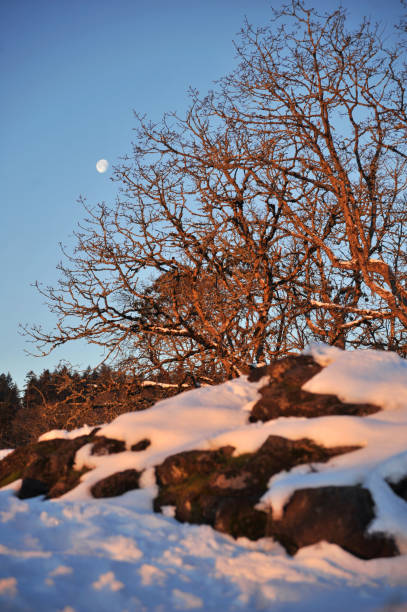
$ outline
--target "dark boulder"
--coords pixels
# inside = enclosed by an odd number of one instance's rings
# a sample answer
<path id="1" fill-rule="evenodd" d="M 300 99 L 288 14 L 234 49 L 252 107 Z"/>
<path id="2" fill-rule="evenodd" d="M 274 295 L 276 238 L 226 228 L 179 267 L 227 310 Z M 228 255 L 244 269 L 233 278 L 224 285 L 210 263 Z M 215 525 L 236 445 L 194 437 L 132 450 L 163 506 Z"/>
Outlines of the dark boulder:
<path id="1" fill-rule="evenodd" d="M 407 502 L 407 476 L 405 476 L 405 477 L 395 483 L 387 481 L 389 485 L 396 494 Z"/>
<path id="2" fill-rule="evenodd" d="M 49 498 L 61 496 L 78 484 L 81 476 L 86 470 L 77 471 L 73 468 L 77 450 L 86 444 L 94 440 L 96 430 L 90 434 L 71 439 L 54 439 L 30 444 L 17 449 L 5 457 L 0 463 L 0 487 L 22 478 L 22 484 L 17 496 L 25 498 L 40 495 L 44 495 Z"/>
<path id="3" fill-rule="evenodd" d="M 18 495 L 19 499 L 25 499 L 35 497 L 40 495 L 45 496 L 49 493 L 49 486 L 44 482 L 40 480 L 33 478 L 28 478 L 23 479 Z"/>
<path id="4" fill-rule="evenodd" d="M 143 438 L 138 442 L 132 445 L 131 447 L 131 451 L 135 452 L 139 452 L 143 451 L 151 445 L 151 441 L 147 438 Z"/>
<path id="5" fill-rule="evenodd" d="M 259 501 L 251 497 L 246 498 L 242 497 L 237 500 L 235 496 L 221 498 L 218 501 L 213 523 L 213 527 L 220 532 L 229 534 L 236 538 L 241 537 L 245 537 L 251 540 L 259 540 L 267 535 L 268 516 L 265 512 L 255 509 L 255 504 Z"/>
<path id="6" fill-rule="evenodd" d="M 93 497 L 98 498 L 115 497 L 123 494 L 131 490 L 139 488 L 139 480 L 142 472 L 132 469 L 128 469 L 109 476 L 99 481 L 91 487 L 91 493 Z"/>
<path id="7" fill-rule="evenodd" d="M 93 446 L 90 454 L 99 456 L 113 454 L 125 451 L 125 445 L 124 441 L 108 438 L 104 436 L 96 436 Z"/>
<path id="8" fill-rule="evenodd" d="M 219 465 L 224 465 L 235 449 L 231 446 L 227 446 L 213 451 L 186 451 L 172 456 L 166 459 L 161 465 L 156 468 L 156 476 L 158 484 L 162 486 L 175 485 L 184 482 L 191 477 L 212 474 Z"/>
<path id="9" fill-rule="evenodd" d="M 367 529 L 374 517 L 374 505 L 370 492 L 366 489 L 359 486 L 330 486 L 313 489 L 296 490 L 285 507 L 282 519 L 278 521 L 273 520 L 269 521 L 269 533 L 283 545 L 290 554 L 294 554 L 299 548 L 311 545 L 321 541 L 325 541 L 336 544 L 354 555 L 363 559 L 370 559 L 378 557 L 389 557 L 400 554 L 394 540 L 382 534 L 368 534 Z"/>
<path id="10" fill-rule="evenodd" d="M 310 356 L 299 355 L 291 356 L 276 361 L 270 365 L 252 370 L 249 375 L 249 380 L 254 382 L 265 376 L 270 377 L 270 382 L 260 389 L 261 397 L 252 409 L 249 418 L 250 422 L 267 421 L 280 417 L 299 416 L 308 418 L 332 415 L 367 415 L 379 411 L 380 407 L 370 404 L 355 404 L 342 402 L 336 395 L 322 394 L 315 394 L 302 390 L 302 385 L 322 370 L 321 366 Z"/>

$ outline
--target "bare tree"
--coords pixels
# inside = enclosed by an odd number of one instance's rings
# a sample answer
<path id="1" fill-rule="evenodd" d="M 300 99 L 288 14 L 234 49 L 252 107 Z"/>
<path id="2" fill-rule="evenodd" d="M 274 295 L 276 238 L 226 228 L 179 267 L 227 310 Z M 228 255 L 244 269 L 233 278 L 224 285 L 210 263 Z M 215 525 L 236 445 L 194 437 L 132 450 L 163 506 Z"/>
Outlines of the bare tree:
<path id="1" fill-rule="evenodd" d="M 281 208 L 283 222 L 288 232 L 311 248 L 307 281 L 301 293 L 310 307 L 307 324 L 320 337 L 344 342 L 381 344 L 402 349 L 407 321 L 405 201 L 406 195 L 406 118 L 404 48 L 389 50 L 384 48 L 377 25 L 373 27 L 366 20 L 354 31 L 347 30 L 343 10 L 322 17 L 296 1 L 275 17 L 294 24 L 292 28 L 284 23 L 279 29 L 254 30 L 248 26 L 242 31 L 241 63 L 238 69 L 224 81 L 222 106 L 211 100 L 212 111 L 226 121 L 242 125 L 251 136 L 250 145 L 244 152 L 246 164 L 251 164 L 255 184 L 263 197 L 272 197 Z"/>
<path id="2" fill-rule="evenodd" d="M 378 28 L 366 20 L 351 32 L 342 9 L 323 16 L 295 1 L 275 14 L 270 26 L 256 30 L 246 23 L 237 46 L 240 62 L 235 71 L 221 81 L 217 90 L 202 98 L 192 90 L 190 107 L 184 118 L 168 113 L 158 125 L 137 115 L 138 129 L 133 151 L 114 171 L 121 188 L 115 205 L 85 206 L 88 215 L 76 234 L 77 246 L 60 267 L 62 277 L 57 288 L 39 287 L 59 321 L 53 333 L 35 326 L 29 332 L 44 352 L 79 337 L 101 346 L 109 356 L 148 372 L 198 372 L 212 381 L 235 375 L 243 365 L 300 350 L 313 338 L 342 346 L 377 346 L 405 352 L 407 319 L 405 202 L 407 172 L 405 70 L 401 49 L 385 49 Z"/>

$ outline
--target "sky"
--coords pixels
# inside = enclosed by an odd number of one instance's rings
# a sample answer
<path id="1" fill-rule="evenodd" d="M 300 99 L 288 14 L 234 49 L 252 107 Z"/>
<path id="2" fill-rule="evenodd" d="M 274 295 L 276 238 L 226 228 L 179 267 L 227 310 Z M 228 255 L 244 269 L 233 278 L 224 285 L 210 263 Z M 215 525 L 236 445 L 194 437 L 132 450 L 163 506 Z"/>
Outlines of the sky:
<path id="1" fill-rule="evenodd" d="M 39 324 L 51 329 L 54 320 L 42 298 L 31 285 L 36 281 L 53 286 L 58 278 L 57 265 L 61 258 L 59 244 L 73 245 L 72 233 L 83 215 L 77 200 L 81 194 L 90 203 L 114 201 L 118 186 L 110 181 L 110 171 L 99 175 L 94 165 L 103 157 L 112 165 L 132 149 L 133 110 L 158 120 L 165 111 L 184 112 L 188 103 L 187 89 L 191 86 L 205 93 L 213 86 L 213 82 L 232 70 L 236 64 L 233 42 L 245 18 L 254 25 L 265 25 L 271 17 L 270 5 L 278 9 L 282 1 L 256 0 L 38 0 L 0 0 L 0 78 L 2 85 L 0 100 L 0 192 L 1 199 L 0 248 L 1 296 L 0 305 L 0 373 L 9 371 L 21 390 L 27 372 L 53 368 L 63 359 L 79 368 L 98 365 L 102 357 L 97 348 L 78 343 L 62 347 L 46 358 L 36 358 L 25 353 L 34 349 L 19 332 L 19 324 Z M 368 14 L 381 24 L 388 36 L 392 36 L 392 26 L 404 12 L 399 0 L 344 0 L 342 4 L 356 21 Z M 326 9 L 338 7 L 335 0 L 315 0 L 309 5 Z"/>

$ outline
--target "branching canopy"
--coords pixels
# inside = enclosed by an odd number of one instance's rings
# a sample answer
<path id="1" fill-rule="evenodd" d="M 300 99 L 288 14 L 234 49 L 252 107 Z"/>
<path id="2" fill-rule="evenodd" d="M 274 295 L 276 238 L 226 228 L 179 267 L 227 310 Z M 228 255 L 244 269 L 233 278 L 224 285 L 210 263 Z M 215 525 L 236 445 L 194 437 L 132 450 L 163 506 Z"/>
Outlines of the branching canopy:
<path id="1" fill-rule="evenodd" d="M 59 319 L 57 329 L 51 332 L 34 327 L 29 332 L 45 351 L 80 337 L 104 347 L 106 354 L 137 366 L 144 373 L 188 370 L 212 381 L 235 375 L 242 365 L 300 350 L 311 340 L 317 339 L 342 346 L 375 346 L 406 352 L 407 305 L 406 268 L 407 121 L 405 92 L 406 80 L 402 39 L 396 49 L 385 49 L 378 27 L 365 20 L 356 30 L 348 29 L 343 9 L 322 16 L 295 0 L 277 13 L 268 27 L 255 29 L 246 23 L 236 46 L 240 62 L 235 71 L 221 81 L 216 91 L 203 98 L 195 91 L 190 91 L 191 103 L 185 118 L 169 113 L 156 125 L 137 115 L 137 135 L 132 154 L 114 169 L 120 190 L 116 204 L 86 207 L 87 217 L 76 234 L 76 247 L 60 266 L 61 280 L 56 288 L 38 287 Z"/>

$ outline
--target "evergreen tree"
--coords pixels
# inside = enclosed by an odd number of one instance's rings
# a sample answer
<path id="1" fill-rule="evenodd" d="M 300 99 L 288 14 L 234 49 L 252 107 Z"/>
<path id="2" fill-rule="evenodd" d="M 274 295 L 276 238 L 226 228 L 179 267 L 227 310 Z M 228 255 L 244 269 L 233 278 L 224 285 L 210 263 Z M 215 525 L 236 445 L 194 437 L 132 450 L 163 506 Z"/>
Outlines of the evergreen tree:
<path id="1" fill-rule="evenodd" d="M 13 446 L 12 441 L 13 436 L 12 433 L 13 423 L 21 404 L 20 403 L 19 391 L 10 374 L 1 373 L 0 376 L 0 448 L 8 448 Z"/>

